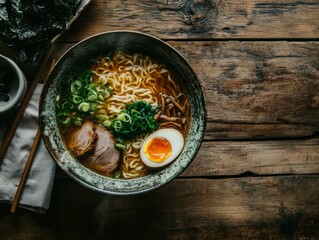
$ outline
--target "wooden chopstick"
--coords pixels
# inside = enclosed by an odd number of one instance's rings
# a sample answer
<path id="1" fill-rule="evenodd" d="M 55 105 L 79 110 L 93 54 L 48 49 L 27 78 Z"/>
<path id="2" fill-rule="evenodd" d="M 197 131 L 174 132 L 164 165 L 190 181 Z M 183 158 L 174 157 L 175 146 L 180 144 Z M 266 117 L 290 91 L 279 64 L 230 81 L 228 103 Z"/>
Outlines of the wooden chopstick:
<path id="1" fill-rule="evenodd" d="M 31 168 L 35 153 L 41 137 L 41 132 L 39 127 L 38 129 L 32 145 L 30 152 L 23 171 L 17 190 L 12 203 L 10 211 L 13 213 L 15 213 L 17 207 L 24 188 L 28 175 L 29 172 Z M 55 61 L 54 59 L 53 59 L 48 72 L 47 76 L 45 81 L 53 68 Z"/>
<path id="2" fill-rule="evenodd" d="M 41 137 L 41 132 L 39 128 L 38 129 L 32 145 L 27 161 L 18 186 L 17 191 L 13 200 L 12 205 L 10 211 L 13 213 L 15 213 L 17 207 L 26 181 L 29 171 L 31 167 L 36 150 Z"/>
<path id="3" fill-rule="evenodd" d="M 51 54 L 53 50 L 53 44 L 51 44 L 48 51 L 47 52 L 41 60 L 39 68 L 35 76 L 35 77 L 28 87 L 27 93 L 25 95 L 21 103 L 12 123 L 9 127 L 2 143 L 0 147 L 0 164 L 3 159 L 7 151 L 11 141 L 14 135 L 20 121 L 25 111 L 25 110 L 29 103 L 31 98 L 44 70 Z"/>

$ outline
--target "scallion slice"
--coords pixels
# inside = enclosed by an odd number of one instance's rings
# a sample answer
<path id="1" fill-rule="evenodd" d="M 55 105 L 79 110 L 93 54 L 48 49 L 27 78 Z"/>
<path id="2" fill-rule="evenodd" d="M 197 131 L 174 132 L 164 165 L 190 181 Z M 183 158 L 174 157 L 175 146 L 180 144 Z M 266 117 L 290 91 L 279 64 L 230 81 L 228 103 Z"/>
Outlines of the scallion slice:
<path id="1" fill-rule="evenodd" d="M 82 83 L 78 80 L 76 80 L 72 82 L 71 85 L 71 92 L 75 94 L 78 93 L 82 86 Z"/>
<path id="2" fill-rule="evenodd" d="M 88 112 L 90 109 L 90 103 L 84 102 L 83 102 L 79 104 L 78 109 L 79 111 L 84 112 Z"/>

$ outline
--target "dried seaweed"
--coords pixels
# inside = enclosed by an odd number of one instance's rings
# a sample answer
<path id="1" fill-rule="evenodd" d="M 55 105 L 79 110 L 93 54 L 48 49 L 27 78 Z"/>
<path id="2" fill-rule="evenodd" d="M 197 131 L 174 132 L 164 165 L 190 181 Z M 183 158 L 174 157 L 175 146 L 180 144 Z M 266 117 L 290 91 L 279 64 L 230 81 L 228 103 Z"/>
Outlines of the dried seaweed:
<path id="1" fill-rule="evenodd" d="M 20 61 L 27 64 L 34 65 L 38 63 L 41 54 L 53 38 L 62 31 L 68 28 L 70 23 L 81 0 L 0 0 L 0 42 L 2 43 L 14 52 Z"/>

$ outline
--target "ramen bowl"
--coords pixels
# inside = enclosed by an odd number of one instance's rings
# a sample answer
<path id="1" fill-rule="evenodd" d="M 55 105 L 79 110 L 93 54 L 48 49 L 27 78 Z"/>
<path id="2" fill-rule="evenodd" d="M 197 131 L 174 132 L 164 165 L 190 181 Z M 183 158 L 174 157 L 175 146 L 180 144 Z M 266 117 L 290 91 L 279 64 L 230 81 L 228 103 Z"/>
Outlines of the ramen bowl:
<path id="1" fill-rule="evenodd" d="M 115 31 L 111 32 L 107 32 L 92 36 L 78 43 L 71 48 L 61 57 L 52 70 L 43 88 L 40 102 L 39 115 L 40 127 L 45 145 L 54 160 L 68 175 L 88 188 L 104 193 L 116 195 L 129 195 L 142 193 L 159 188 L 172 180 L 182 173 L 193 160 L 199 149 L 205 132 L 206 120 L 206 112 L 205 101 L 201 86 L 193 70 L 184 58 L 172 47 L 163 41 L 153 36 L 139 32 L 127 31 Z M 56 100 L 64 78 L 71 70 L 82 62 L 87 61 L 117 50 L 123 50 L 129 53 L 138 53 L 150 57 L 160 63 L 164 64 L 178 79 L 177 83 L 184 91 L 190 106 L 188 130 L 184 139 L 184 146 L 181 152 L 175 160 L 167 166 L 145 176 L 128 179 L 115 178 L 102 175 L 86 167 L 71 154 L 63 140 L 58 125 L 56 113 Z"/>

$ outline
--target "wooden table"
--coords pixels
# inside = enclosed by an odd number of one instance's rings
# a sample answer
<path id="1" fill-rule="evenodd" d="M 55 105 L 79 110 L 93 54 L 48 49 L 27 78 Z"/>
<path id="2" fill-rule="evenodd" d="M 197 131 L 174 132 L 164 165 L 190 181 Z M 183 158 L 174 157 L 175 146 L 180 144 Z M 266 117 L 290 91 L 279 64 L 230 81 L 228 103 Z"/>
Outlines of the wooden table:
<path id="1" fill-rule="evenodd" d="M 188 169 L 176 179 L 158 190 L 137 196 L 122 197 L 105 195 L 88 190 L 58 170 L 55 181 L 50 208 L 46 214 L 40 215 L 19 209 L 15 215 L 9 213 L 8 206 L 0 206 L 0 239 L 221 239 L 319 239 L 319 28 L 319 1 L 311 0 L 257 0 L 247 1 L 225 0 L 221 1 L 205 0 L 182 0 L 178 1 L 156 0 L 127 1 L 123 0 L 93 0 L 69 31 L 62 35 L 55 46 L 53 58 L 58 58 L 66 50 L 79 40 L 104 31 L 123 29 L 135 30 L 151 34 L 166 41 L 184 55 L 198 76 L 206 97 L 208 113 L 207 131 L 200 151 Z"/>

